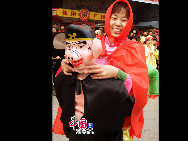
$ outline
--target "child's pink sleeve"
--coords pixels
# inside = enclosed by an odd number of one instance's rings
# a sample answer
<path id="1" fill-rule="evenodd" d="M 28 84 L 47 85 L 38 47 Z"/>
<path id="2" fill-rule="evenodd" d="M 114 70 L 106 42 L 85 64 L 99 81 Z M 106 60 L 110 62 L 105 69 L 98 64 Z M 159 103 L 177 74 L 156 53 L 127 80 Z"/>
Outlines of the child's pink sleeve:
<path id="1" fill-rule="evenodd" d="M 127 77 L 124 83 L 125 86 L 128 92 L 129 93 L 132 87 L 132 80 L 129 74 L 127 74 Z M 97 64 L 106 65 L 108 65 L 108 63 L 106 59 L 107 58 L 98 58 L 96 61 Z"/>
<path id="2" fill-rule="evenodd" d="M 124 83 L 125 86 L 128 92 L 129 93 L 132 87 L 132 80 L 129 74 L 127 74 L 127 77 Z"/>

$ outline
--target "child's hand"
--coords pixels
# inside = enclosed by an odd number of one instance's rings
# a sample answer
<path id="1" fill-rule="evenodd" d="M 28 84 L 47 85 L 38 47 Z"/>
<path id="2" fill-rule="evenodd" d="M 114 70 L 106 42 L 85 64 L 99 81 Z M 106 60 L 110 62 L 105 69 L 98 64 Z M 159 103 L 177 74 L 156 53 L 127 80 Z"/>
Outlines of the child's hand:
<path id="1" fill-rule="evenodd" d="M 63 59 L 61 62 L 61 67 L 65 75 L 71 75 L 73 74 L 68 72 L 74 72 L 75 71 L 74 68 L 73 68 L 67 64 L 70 62 L 66 59 Z"/>

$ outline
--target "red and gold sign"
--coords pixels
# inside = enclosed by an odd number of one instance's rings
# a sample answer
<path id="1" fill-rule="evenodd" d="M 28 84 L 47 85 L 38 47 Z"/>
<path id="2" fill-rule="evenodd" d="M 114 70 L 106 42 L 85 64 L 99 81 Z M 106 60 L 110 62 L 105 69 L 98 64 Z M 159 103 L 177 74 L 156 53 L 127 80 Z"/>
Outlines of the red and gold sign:
<path id="1" fill-rule="evenodd" d="M 80 10 L 61 9 L 63 8 L 53 8 L 53 16 L 67 17 L 74 18 L 79 18 L 83 21 L 86 21 L 90 19 L 91 20 L 95 20 L 104 21 L 105 19 L 105 13 L 90 12 L 86 9 L 83 9 L 79 11 Z"/>
<path id="2" fill-rule="evenodd" d="M 81 20 L 83 21 L 87 21 L 89 19 L 90 15 L 89 11 L 86 9 L 81 9 L 79 15 Z"/>

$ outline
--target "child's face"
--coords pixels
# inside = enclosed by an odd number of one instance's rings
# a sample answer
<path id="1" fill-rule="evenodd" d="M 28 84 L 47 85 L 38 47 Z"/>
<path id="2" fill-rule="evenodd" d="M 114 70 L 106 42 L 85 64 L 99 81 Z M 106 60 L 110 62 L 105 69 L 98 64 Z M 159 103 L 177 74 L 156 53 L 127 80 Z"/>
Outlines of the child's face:
<path id="1" fill-rule="evenodd" d="M 120 35 L 122 31 L 126 25 L 128 20 L 127 16 L 126 16 L 127 14 L 125 9 L 120 9 L 122 10 L 118 13 L 115 13 L 111 15 L 110 22 L 110 27 L 111 35 L 115 37 L 115 38 L 120 36 Z"/>

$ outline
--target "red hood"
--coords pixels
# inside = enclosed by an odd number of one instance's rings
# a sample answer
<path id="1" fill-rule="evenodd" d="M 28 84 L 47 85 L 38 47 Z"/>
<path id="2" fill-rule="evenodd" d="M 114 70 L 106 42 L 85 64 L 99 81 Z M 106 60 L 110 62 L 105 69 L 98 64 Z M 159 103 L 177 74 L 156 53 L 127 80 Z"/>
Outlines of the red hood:
<path id="1" fill-rule="evenodd" d="M 148 90 L 149 80 L 148 75 L 148 71 L 146 63 L 145 52 L 145 47 L 141 43 L 133 41 L 127 39 L 122 44 L 122 40 L 127 37 L 131 29 L 131 27 L 133 23 L 133 15 L 131 7 L 127 0 L 116 0 L 108 9 L 105 16 L 105 31 L 107 34 L 108 39 L 114 42 L 118 48 L 111 54 L 109 55 L 107 54 L 105 44 L 105 37 L 101 38 L 103 50 L 100 56 L 106 56 L 108 61 L 108 64 L 111 65 L 115 64 L 118 68 L 129 74 L 132 80 L 133 84 L 132 89 L 130 93 L 131 96 L 132 94 L 135 98 L 135 102 L 131 115 L 131 122 L 130 135 L 132 136 L 136 136 L 140 139 L 144 123 L 143 110 L 148 100 L 148 93 L 147 95 Z M 130 16 L 128 21 L 122 32 L 118 38 L 115 38 L 111 35 L 110 30 L 110 18 L 112 9 L 115 3 L 120 2 L 118 1 L 122 1 L 127 4 L 130 10 Z M 126 120 L 124 126 L 126 126 Z"/>
<path id="2" fill-rule="evenodd" d="M 133 22 L 133 15 L 131 7 L 128 1 L 126 0 L 116 0 L 108 9 L 105 16 L 105 28 L 104 26 L 105 32 L 106 32 L 108 37 L 110 41 L 112 41 L 116 44 L 118 45 L 119 42 L 126 37 L 127 37 L 127 36 L 129 33 L 131 29 Z M 128 21 L 125 27 L 122 32 L 118 38 L 114 38 L 111 34 L 110 29 L 110 20 L 112 9 L 115 3 L 119 2 L 120 1 L 121 1 L 127 4 L 129 8 L 130 12 L 130 16 Z"/>

